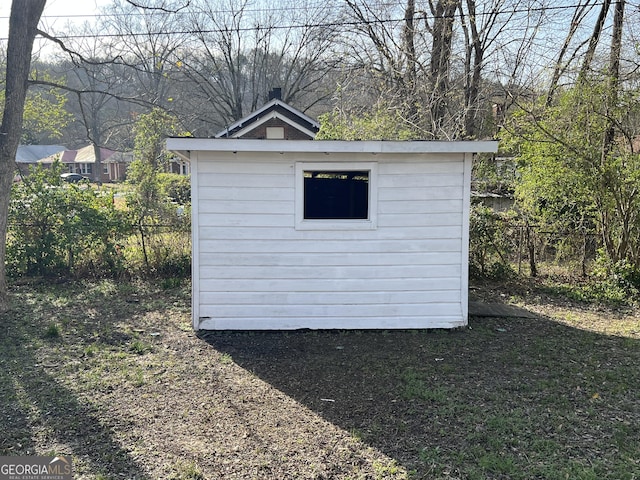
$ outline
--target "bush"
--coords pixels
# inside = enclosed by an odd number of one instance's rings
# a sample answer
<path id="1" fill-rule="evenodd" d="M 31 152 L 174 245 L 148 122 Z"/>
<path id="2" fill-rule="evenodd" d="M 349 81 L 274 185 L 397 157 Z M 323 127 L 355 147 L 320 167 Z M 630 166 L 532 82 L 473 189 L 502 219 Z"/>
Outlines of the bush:
<path id="1" fill-rule="evenodd" d="M 41 166 L 32 169 L 28 177 L 13 186 L 9 215 L 10 227 L 7 248 L 7 258 L 8 272 L 13 275 L 38 275 L 47 276 L 82 272 L 97 275 L 118 273 L 123 268 L 119 245 L 120 239 L 130 230 L 123 216 L 114 206 L 112 194 L 86 185 L 67 184 L 60 181 L 61 166 L 56 164 L 50 169 L 45 169 Z"/>
<path id="2" fill-rule="evenodd" d="M 469 263 L 470 273 L 475 276 L 499 279 L 507 278 L 515 274 L 509 262 L 511 250 L 507 229 L 509 223 L 506 218 L 509 214 L 499 213 L 490 208 L 483 205 L 472 205 L 470 213 L 470 240 Z"/>
<path id="3" fill-rule="evenodd" d="M 191 203 L 191 194 L 190 177 L 173 173 L 158 173 L 158 179 L 161 191 L 173 202 L 179 205 L 186 205 Z"/>
<path id="4" fill-rule="evenodd" d="M 616 262 L 611 262 L 603 249 L 599 249 L 593 269 L 593 274 L 597 282 L 608 287 L 608 289 L 619 291 L 624 296 L 628 295 L 637 296 L 640 292 L 640 270 L 632 265 L 628 260 L 620 260 Z"/>

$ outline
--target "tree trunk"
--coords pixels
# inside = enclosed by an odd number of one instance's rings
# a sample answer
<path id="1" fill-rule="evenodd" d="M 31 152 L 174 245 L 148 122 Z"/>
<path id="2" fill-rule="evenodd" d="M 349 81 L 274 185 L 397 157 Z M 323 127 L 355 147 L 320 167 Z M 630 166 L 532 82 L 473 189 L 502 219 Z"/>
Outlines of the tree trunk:
<path id="1" fill-rule="evenodd" d="M 20 140 L 23 122 L 24 106 L 26 97 L 33 45 L 37 31 L 37 26 L 47 0 L 13 0 L 11 10 L 9 25 L 9 35 L 7 48 L 5 98 L 5 102 L 0 129 L 0 312 L 8 311 L 8 291 L 6 277 L 6 253 L 7 223 L 11 186 L 15 169 L 15 159 Z"/>
<path id="2" fill-rule="evenodd" d="M 594 30 L 590 38 L 588 49 L 583 60 L 583 63 L 579 75 L 579 81 L 583 81 L 587 78 L 589 70 L 591 66 L 600 37 L 612 0 L 604 0 L 598 19 L 594 27 Z"/>
<path id="3" fill-rule="evenodd" d="M 615 139 L 615 132 L 614 121 L 612 116 L 618 102 L 618 96 L 620 69 L 620 62 L 625 0 L 617 0 L 614 9 L 614 16 L 613 31 L 608 72 L 608 85 L 607 94 L 605 99 L 606 103 L 605 107 L 607 123 L 603 140 L 602 155 L 602 164 L 604 165 Z"/>
<path id="4" fill-rule="evenodd" d="M 406 91 L 402 93 L 405 97 L 405 114 L 409 122 L 416 123 L 419 115 L 416 103 L 415 95 L 416 89 L 417 63 L 415 44 L 415 26 L 414 22 L 415 10 L 415 0 L 408 0 L 405 8 L 403 32 L 403 51 L 406 62 L 405 79 L 404 84 Z"/>
<path id="5" fill-rule="evenodd" d="M 527 223 L 526 226 L 526 240 L 529 258 L 530 276 L 533 277 L 537 277 L 538 273 L 537 269 L 535 249 L 535 244 L 532 233 L 533 227 Z"/>
<path id="6" fill-rule="evenodd" d="M 94 170 L 92 177 L 96 183 L 101 184 L 103 180 L 103 170 L 101 154 L 101 148 L 99 144 L 94 144 L 93 146 L 95 162 L 93 166 Z"/>
<path id="7" fill-rule="evenodd" d="M 433 91 L 433 98 L 431 104 L 431 120 L 433 130 L 432 134 L 434 138 L 441 138 L 448 103 L 450 67 L 453 36 L 454 15 L 458 7 L 458 0 L 439 0 L 434 8 L 433 47 L 430 65 L 430 74 Z"/>
<path id="8" fill-rule="evenodd" d="M 594 0 L 587 0 L 584 4 L 580 2 L 576 5 L 568 33 L 561 48 L 554 66 L 554 69 L 548 92 L 547 91 L 546 105 L 548 108 L 552 104 L 561 76 L 565 72 L 567 67 L 576 56 L 577 52 L 575 50 L 569 62 L 565 62 L 565 56 L 574 37 L 582 23 L 586 14 L 590 11 L 591 5 Z"/>
<path id="9" fill-rule="evenodd" d="M 477 133 L 476 125 L 477 117 L 477 112 L 479 100 L 480 84 L 482 77 L 482 65 L 484 58 L 484 49 L 477 22 L 476 13 L 476 4 L 475 0 L 467 0 L 467 7 L 469 18 L 469 38 L 467 38 L 465 65 L 465 80 L 464 97 L 465 101 L 462 138 L 471 139 L 475 137 Z"/>

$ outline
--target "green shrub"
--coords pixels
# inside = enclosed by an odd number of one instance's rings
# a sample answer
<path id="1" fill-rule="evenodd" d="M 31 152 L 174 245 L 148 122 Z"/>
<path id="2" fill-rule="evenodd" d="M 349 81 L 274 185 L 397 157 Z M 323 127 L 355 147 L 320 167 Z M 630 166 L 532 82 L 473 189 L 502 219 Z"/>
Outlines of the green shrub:
<path id="1" fill-rule="evenodd" d="M 190 177 L 188 176 L 171 173 L 158 173 L 158 179 L 161 190 L 168 199 L 179 205 L 186 205 L 191 203 L 191 192 Z"/>
<path id="2" fill-rule="evenodd" d="M 59 179 L 62 167 L 55 163 L 50 170 L 40 166 L 31 169 L 30 175 L 13 187 L 9 216 L 10 228 L 7 247 L 7 263 L 9 273 L 15 275 L 50 275 L 86 273 L 97 274 L 113 273 L 123 268 L 121 263 L 120 240 L 130 229 L 122 213 L 115 209 L 112 193 L 88 185 L 66 184 Z"/>
<path id="3" fill-rule="evenodd" d="M 608 258 L 605 251 L 601 249 L 598 252 L 592 273 L 594 278 L 593 286 L 599 291 L 604 299 L 623 299 L 640 295 L 640 271 L 627 260 L 620 260 L 616 262 L 611 262 Z"/>
<path id="4" fill-rule="evenodd" d="M 509 223 L 506 217 L 511 214 L 500 213 L 483 205 L 472 205 L 470 213 L 470 239 L 469 266 L 471 275 L 492 278 L 507 278 L 514 273 L 509 261 L 511 247 L 508 238 Z"/>

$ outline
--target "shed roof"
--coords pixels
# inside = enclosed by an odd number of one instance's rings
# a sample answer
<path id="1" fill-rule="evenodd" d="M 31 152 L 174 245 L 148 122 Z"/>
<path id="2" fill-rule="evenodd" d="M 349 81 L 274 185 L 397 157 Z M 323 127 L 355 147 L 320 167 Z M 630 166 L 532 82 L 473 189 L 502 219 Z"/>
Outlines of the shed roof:
<path id="1" fill-rule="evenodd" d="M 366 153 L 377 154 L 412 153 L 416 154 L 427 153 L 493 153 L 498 151 L 498 141 L 359 141 L 325 140 L 312 141 L 298 140 L 281 140 L 229 139 L 215 139 L 184 137 L 174 137 L 167 139 L 167 149 L 174 152 L 184 158 L 190 159 L 190 151 L 245 152 L 277 152 L 282 153 L 297 152 L 320 153 Z"/>

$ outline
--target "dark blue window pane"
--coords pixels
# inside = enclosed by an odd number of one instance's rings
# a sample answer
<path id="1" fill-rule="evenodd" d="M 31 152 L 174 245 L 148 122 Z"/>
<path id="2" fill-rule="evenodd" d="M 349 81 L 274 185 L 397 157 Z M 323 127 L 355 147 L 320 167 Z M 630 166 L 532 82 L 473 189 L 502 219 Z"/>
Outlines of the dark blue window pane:
<path id="1" fill-rule="evenodd" d="M 304 171 L 304 219 L 368 219 L 369 171 Z"/>

